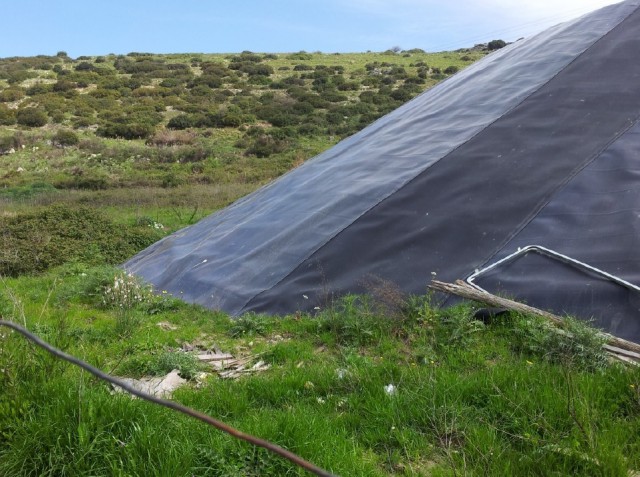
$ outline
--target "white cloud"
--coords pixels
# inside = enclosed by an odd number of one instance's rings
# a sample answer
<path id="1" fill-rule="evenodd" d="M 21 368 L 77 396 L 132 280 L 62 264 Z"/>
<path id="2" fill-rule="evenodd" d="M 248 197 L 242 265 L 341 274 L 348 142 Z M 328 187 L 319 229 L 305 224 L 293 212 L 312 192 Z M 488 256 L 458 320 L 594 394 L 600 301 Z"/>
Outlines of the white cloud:
<path id="1" fill-rule="evenodd" d="M 575 18 L 609 4 L 616 3 L 620 0 L 522 0 L 518 2 L 511 0 L 452 0 L 445 2 L 438 0 L 352 0 L 345 2 L 335 0 L 335 8 L 355 12 L 361 17 L 363 22 L 369 20 L 383 20 L 384 27 L 379 30 L 380 37 L 393 37 L 393 31 L 402 31 L 402 37 L 426 38 L 428 31 L 432 45 L 424 45 L 431 49 L 449 49 L 467 46 L 497 38 L 512 40 L 537 33 L 553 25 Z M 400 45 L 404 47 L 411 47 L 416 45 Z"/>

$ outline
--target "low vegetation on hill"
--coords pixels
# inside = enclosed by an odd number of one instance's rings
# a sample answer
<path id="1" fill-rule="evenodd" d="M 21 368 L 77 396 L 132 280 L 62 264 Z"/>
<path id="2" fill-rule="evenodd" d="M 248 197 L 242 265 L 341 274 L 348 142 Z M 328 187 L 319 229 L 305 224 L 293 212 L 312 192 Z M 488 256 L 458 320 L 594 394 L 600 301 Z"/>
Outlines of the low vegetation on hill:
<path id="1" fill-rule="evenodd" d="M 350 54 L 295 53 L 291 54 L 259 54 L 248 52 L 230 55 L 156 55 L 139 53 L 70 59 L 63 51 L 54 57 L 0 58 L 0 153 L 6 156 L 0 165 L 0 186 L 7 187 L 45 181 L 57 189 L 106 189 L 116 187 L 172 187 L 184 184 L 211 184 L 242 181 L 256 184 L 273 178 L 343 138 L 354 133 L 431 86 L 486 54 L 479 49 L 429 55 L 419 49 L 397 52 Z"/>

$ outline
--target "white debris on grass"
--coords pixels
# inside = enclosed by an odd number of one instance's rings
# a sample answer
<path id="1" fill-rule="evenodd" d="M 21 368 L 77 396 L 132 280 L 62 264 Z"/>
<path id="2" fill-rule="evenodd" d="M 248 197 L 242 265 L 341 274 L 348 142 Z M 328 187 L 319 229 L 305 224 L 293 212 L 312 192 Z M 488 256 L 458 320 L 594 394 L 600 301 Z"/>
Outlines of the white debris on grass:
<path id="1" fill-rule="evenodd" d="M 126 378 L 119 378 L 121 381 L 139 391 L 160 398 L 166 398 L 170 397 L 174 390 L 187 383 L 187 380 L 180 377 L 178 369 L 175 369 L 165 376 L 159 377 L 149 377 L 140 379 Z M 114 386 L 114 392 L 124 392 L 124 390 L 118 386 Z"/>
<path id="2" fill-rule="evenodd" d="M 384 386 L 385 393 L 390 396 L 393 395 L 397 394 L 397 387 L 392 384 L 387 384 L 389 385 Z"/>

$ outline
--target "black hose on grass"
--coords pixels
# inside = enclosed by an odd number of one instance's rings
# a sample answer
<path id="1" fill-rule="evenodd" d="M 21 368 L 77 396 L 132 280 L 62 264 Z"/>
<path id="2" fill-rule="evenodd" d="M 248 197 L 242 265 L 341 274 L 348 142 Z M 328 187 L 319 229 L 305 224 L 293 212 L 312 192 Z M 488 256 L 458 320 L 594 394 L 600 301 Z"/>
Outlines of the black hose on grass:
<path id="1" fill-rule="evenodd" d="M 117 386 L 129 393 L 152 403 L 166 407 L 204 422 L 236 438 L 250 443 L 256 446 L 261 447 L 288 460 L 313 474 L 323 477 L 335 477 L 334 475 L 318 467 L 295 454 L 273 443 L 242 432 L 208 415 L 178 403 L 156 397 L 138 390 L 117 378 L 111 376 L 83 361 L 52 346 L 27 330 L 13 322 L 0 319 L 0 325 L 15 330 L 26 338 L 56 357 L 71 363 L 87 371 L 100 379 Z"/>

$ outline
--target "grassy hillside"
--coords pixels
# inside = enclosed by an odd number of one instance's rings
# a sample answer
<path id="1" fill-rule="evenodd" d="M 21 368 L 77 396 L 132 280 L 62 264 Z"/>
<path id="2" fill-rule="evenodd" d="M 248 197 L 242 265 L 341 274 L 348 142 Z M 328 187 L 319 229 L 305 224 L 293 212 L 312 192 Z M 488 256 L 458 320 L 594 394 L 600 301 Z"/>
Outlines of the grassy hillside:
<path id="1" fill-rule="evenodd" d="M 318 53 L 209 55 L 203 54 L 157 55 L 134 53 L 125 56 L 83 57 L 73 60 L 61 52 L 56 57 L 6 58 L 0 60 L 0 198 L 7 211 L 20 211 L 20 201 L 36 195 L 41 199 L 29 201 L 29 207 L 60 201 L 153 210 L 165 222 L 172 222 L 156 209 L 199 207 L 198 216 L 224 205 L 354 133 L 427 88 L 487 53 L 481 50 L 428 54 L 418 49 L 399 53 L 327 54 Z M 168 194 L 162 188 L 178 189 Z"/>
<path id="2" fill-rule="evenodd" d="M 176 368 L 188 382 L 173 398 L 287 448 L 341 476 L 424 475 L 629 475 L 640 470 L 640 369 L 610 362 L 601 352 L 599 337 L 586 326 L 571 322 L 568 333 L 558 333 L 540 320 L 514 314 L 486 324 L 473 318 L 473 304 L 441 311 L 431 306 L 431 296 L 404 297 L 388 283 L 372 288 L 370 297 L 347 297 L 312 313 L 278 318 L 250 315 L 238 319 L 180 302 L 159 290 L 152 291 L 112 266 L 172 231 L 196 221 L 310 158 L 488 52 L 477 49 L 435 54 L 418 51 L 328 55 L 319 53 L 211 55 L 207 54 L 155 55 L 138 53 L 71 59 L 66 56 L 0 59 L 0 317 L 19 322 L 56 346 L 118 376 L 162 376 Z M 119 394 L 70 365 L 55 360 L 5 328 L 0 328 L 0 476 L 216 476 L 305 475 L 284 461 L 188 419 Z M 262 364 L 260 372 L 225 380 L 194 355 L 214 348 Z"/>

